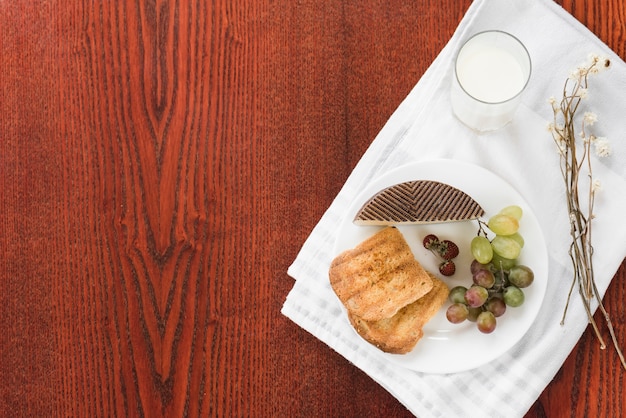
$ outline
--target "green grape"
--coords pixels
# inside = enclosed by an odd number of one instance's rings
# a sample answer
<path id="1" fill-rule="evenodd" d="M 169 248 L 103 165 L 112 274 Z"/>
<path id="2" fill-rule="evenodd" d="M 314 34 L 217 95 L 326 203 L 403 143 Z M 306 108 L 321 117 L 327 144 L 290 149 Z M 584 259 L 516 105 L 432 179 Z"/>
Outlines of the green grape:
<path id="1" fill-rule="evenodd" d="M 476 322 L 479 315 L 482 311 L 482 308 L 478 307 L 474 308 L 473 307 L 469 307 L 468 310 L 468 316 L 467 320 L 471 322 Z"/>
<path id="2" fill-rule="evenodd" d="M 515 259 L 508 259 L 501 256 L 495 253 L 494 254 L 491 263 L 496 271 L 503 270 L 509 270 L 518 263 Z"/>
<path id="3" fill-rule="evenodd" d="M 465 293 L 465 301 L 469 307 L 476 308 L 482 306 L 487 300 L 489 295 L 487 289 L 481 286 L 476 285 L 472 285 Z"/>
<path id="4" fill-rule="evenodd" d="M 508 286 L 505 290 L 503 295 L 504 301 L 507 306 L 516 307 L 521 306 L 524 302 L 525 297 L 522 290 L 515 286 Z"/>
<path id="5" fill-rule="evenodd" d="M 493 256 L 493 249 L 488 239 L 481 235 L 473 238 L 470 245 L 471 252 L 475 260 L 482 264 L 488 264 L 491 260 Z"/>
<path id="6" fill-rule="evenodd" d="M 477 327 L 480 332 L 485 333 L 490 333 L 494 331 L 496 327 L 496 319 L 493 313 L 489 311 L 483 311 L 478 315 L 477 322 Z"/>
<path id="7" fill-rule="evenodd" d="M 520 255 L 521 249 L 520 245 L 513 239 L 507 236 L 496 235 L 491 242 L 493 248 L 493 252 L 505 258 L 513 260 L 517 259 Z"/>
<path id="8" fill-rule="evenodd" d="M 503 214 L 496 214 L 489 219 L 487 224 L 490 230 L 497 235 L 511 235 L 517 232 L 519 228 L 519 221 L 515 218 L 511 216 Z"/>
<path id="9" fill-rule="evenodd" d="M 510 269 L 509 274 L 509 282 L 513 285 L 519 288 L 525 288 L 529 286 L 533 283 L 534 279 L 534 273 L 529 267 L 522 265 L 517 265 Z"/>
<path id="10" fill-rule="evenodd" d="M 450 302 L 455 303 L 465 303 L 464 295 L 467 290 L 467 288 L 463 286 L 456 286 L 451 289 L 449 293 L 449 298 Z"/>
<path id="11" fill-rule="evenodd" d="M 518 232 L 515 233 L 508 236 L 517 242 L 520 246 L 520 248 L 523 248 L 525 243 L 523 236 Z"/>
<path id="12" fill-rule="evenodd" d="M 504 208 L 498 213 L 506 215 L 513 217 L 519 221 L 522 218 L 523 212 L 522 208 L 516 205 L 512 205 Z"/>
<path id="13" fill-rule="evenodd" d="M 467 306 L 463 303 L 454 303 L 448 307 L 446 312 L 446 316 L 449 322 L 456 324 L 460 323 L 464 321 L 468 318 L 469 314 L 469 310 Z"/>

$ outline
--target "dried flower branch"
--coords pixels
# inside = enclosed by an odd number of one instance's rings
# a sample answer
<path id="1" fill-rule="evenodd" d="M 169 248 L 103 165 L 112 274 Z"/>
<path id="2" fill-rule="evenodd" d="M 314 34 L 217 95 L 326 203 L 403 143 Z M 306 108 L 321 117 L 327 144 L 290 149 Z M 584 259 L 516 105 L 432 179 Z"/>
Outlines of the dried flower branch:
<path id="1" fill-rule="evenodd" d="M 603 349 L 606 344 L 594 317 L 592 307 L 595 302 L 603 315 L 609 332 L 622 365 L 626 370 L 626 363 L 618 342 L 608 313 L 604 307 L 595 282 L 593 265 L 592 224 L 595 196 L 602 186 L 593 176 L 591 153 L 593 149 L 598 157 L 608 157 L 611 152 L 610 142 L 605 138 L 597 137 L 589 132 L 589 128 L 596 123 L 598 119 L 596 114 L 588 111 L 583 114 L 582 118 L 576 118 L 581 102 L 587 98 L 589 77 L 610 67 L 610 60 L 591 55 L 588 63 L 576 68 L 565 82 L 561 100 L 550 99 L 554 117 L 549 126 L 560 156 L 560 167 L 565 186 L 572 242 L 569 249 L 569 253 L 574 269 L 574 273 L 561 323 L 564 323 L 573 289 L 577 286 L 589 321 Z M 588 180 L 586 200 L 580 201 L 580 191 L 585 189 L 579 185 L 585 176 Z M 577 126 L 581 127 L 579 135 L 575 135 Z"/>

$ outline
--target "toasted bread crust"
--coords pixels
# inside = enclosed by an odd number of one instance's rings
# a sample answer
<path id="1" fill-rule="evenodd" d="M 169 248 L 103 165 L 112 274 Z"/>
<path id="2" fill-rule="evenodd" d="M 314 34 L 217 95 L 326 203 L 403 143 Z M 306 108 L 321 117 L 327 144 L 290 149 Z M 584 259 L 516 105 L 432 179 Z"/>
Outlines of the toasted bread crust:
<path id="1" fill-rule="evenodd" d="M 415 259 L 406 241 L 398 229 L 394 227 L 387 227 L 361 243 L 353 249 L 345 251 L 332 261 L 329 271 L 330 284 L 341 301 L 352 314 L 366 321 L 377 321 L 394 316 L 399 310 L 428 293 L 433 287 L 432 278 Z"/>
<path id="2" fill-rule="evenodd" d="M 404 354 L 412 350 L 423 335 L 423 326 L 430 320 L 446 301 L 449 291 L 447 285 L 442 281 L 431 275 L 433 284 L 432 290 L 424 296 L 401 309 L 392 317 L 376 321 L 366 321 L 348 310 L 348 316 L 351 323 L 360 336 L 386 353 Z"/>

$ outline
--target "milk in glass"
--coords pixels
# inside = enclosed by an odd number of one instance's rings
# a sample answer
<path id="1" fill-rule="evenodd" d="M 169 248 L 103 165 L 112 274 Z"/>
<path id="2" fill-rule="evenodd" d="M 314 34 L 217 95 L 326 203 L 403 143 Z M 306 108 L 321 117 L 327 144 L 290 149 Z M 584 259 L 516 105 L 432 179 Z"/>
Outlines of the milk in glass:
<path id="1" fill-rule="evenodd" d="M 485 131 L 497 129 L 507 124 L 512 118 L 520 100 L 520 96 L 528 82 L 531 70 L 530 58 L 527 51 L 520 41 L 511 35 L 501 31 L 490 31 L 480 33 L 471 38 L 460 50 L 456 60 L 452 92 L 452 107 L 455 115 L 465 124 L 478 131 Z"/>

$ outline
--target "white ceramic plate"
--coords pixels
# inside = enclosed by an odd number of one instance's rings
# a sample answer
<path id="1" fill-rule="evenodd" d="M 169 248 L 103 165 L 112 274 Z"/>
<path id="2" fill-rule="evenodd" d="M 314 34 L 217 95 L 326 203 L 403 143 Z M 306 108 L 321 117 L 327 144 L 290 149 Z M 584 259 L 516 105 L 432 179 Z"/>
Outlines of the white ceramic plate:
<path id="1" fill-rule="evenodd" d="M 498 319 L 496 330 L 490 334 L 483 334 L 478 331 L 475 324 L 467 321 L 461 324 L 450 324 L 444 315 L 449 303 L 448 301 L 424 328 L 424 336 L 410 353 L 402 355 L 381 353 L 393 362 L 419 372 L 444 374 L 464 371 L 479 367 L 503 354 L 519 341 L 532 325 L 540 309 L 547 286 L 548 262 L 547 250 L 539 224 L 527 203 L 510 185 L 494 174 L 478 166 L 451 160 L 434 160 L 406 165 L 389 172 L 370 183 L 353 203 L 337 233 L 338 238 L 334 250 L 336 254 L 353 247 L 383 227 L 353 225 L 353 218 L 364 203 L 377 192 L 389 186 L 411 180 L 435 180 L 451 185 L 465 192 L 480 204 L 485 211 L 484 221 L 508 205 L 519 205 L 524 211 L 519 231 L 526 241 L 518 262 L 533 268 L 535 279 L 532 285 L 524 290 L 526 300 L 522 306 L 515 308 L 508 307 L 504 315 Z M 398 226 L 409 244 L 416 258 L 424 268 L 436 274 L 445 281 L 449 288 L 459 285 L 470 286 L 472 281 L 469 269 L 471 261 L 470 242 L 478 230 L 477 220 L 448 223 Z M 442 239 L 450 239 L 459 245 L 460 254 L 455 260 L 457 271 L 454 276 L 447 278 L 439 274 L 437 260 L 433 254 L 422 246 L 422 237 L 432 232 Z"/>

